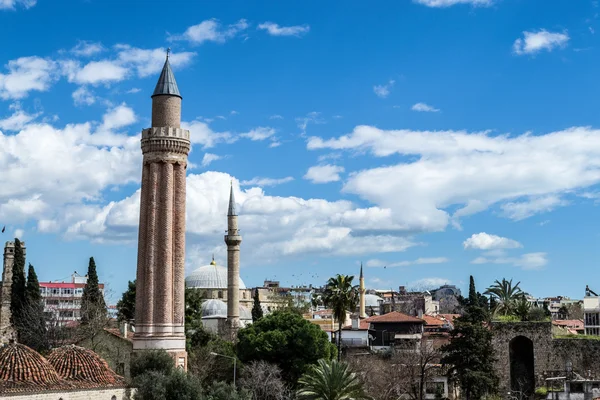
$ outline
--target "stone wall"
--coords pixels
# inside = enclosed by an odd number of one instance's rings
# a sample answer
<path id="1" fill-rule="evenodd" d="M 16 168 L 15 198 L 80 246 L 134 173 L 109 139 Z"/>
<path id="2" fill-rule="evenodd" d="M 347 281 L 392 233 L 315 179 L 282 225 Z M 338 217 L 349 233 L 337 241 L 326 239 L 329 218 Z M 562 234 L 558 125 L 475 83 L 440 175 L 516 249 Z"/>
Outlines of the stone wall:
<path id="1" fill-rule="evenodd" d="M 545 386 L 545 378 L 559 375 L 564 376 L 567 360 L 573 364 L 573 371 L 585 377 L 600 378 L 600 365 L 597 361 L 600 353 L 600 340 L 571 338 L 567 339 L 553 338 L 552 331 L 552 324 L 548 322 L 517 322 L 513 323 L 495 322 L 492 325 L 493 335 L 493 344 L 497 355 L 496 369 L 500 379 L 500 389 L 502 394 L 510 390 L 510 341 L 519 336 L 523 336 L 533 341 L 534 359 L 534 373 L 537 387 Z"/>
<path id="2" fill-rule="evenodd" d="M 58 391 L 33 392 L 14 394 L 0 394 L 0 399 L 21 400 L 96 400 L 129 400 L 133 398 L 133 390 L 125 388 L 114 388 L 112 389 L 80 390 L 76 390 L 64 392 Z"/>

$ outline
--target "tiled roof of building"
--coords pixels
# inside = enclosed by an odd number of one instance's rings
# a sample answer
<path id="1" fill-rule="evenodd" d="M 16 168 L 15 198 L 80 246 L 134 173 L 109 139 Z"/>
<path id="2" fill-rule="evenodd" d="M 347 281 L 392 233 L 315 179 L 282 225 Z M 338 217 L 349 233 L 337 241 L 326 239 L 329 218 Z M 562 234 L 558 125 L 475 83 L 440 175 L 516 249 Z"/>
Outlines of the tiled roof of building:
<path id="1" fill-rule="evenodd" d="M 443 326 L 445 323 L 445 321 L 436 316 L 427 315 L 423 315 L 422 319 L 424 320 L 426 325 L 429 326 Z"/>
<path id="2" fill-rule="evenodd" d="M 452 323 L 454 320 L 455 319 L 461 316 L 460 314 L 438 314 L 438 316 L 443 318 Z"/>
<path id="3" fill-rule="evenodd" d="M 26 346 L 21 344 L 12 343 L 0 347 L 0 393 L 5 392 L 24 392 L 44 390 L 55 390 L 73 388 L 70 384 L 61 379 L 57 372 L 47 360 L 35 351 Z"/>
<path id="4" fill-rule="evenodd" d="M 371 317 L 366 320 L 370 323 L 387 323 L 391 322 L 400 323 L 424 323 L 425 321 L 419 318 L 410 316 L 406 314 L 395 311 L 383 315 Z"/>
<path id="5" fill-rule="evenodd" d="M 368 330 L 370 324 L 367 319 L 361 319 L 360 321 L 358 330 Z M 352 324 L 345 326 L 341 329 L 346 330 L 352 330 Z"/>
<path id="6" fill-rule="evenodd" d="M 568 328 L 577 329 L 584 329 L 584 321 L 580 319 L 574 319 L 572 320 L 553 320 L 552 323 L 554 325 Z"/>
<path id="7" fill-rule="evenodd" d="M 124 384 L 124 379 L 111 370 L 105 360 L 89 349 L 73 345 L 67 345 L 53 350 L 49 357 L 49 361 L 62 379 L 72 382 L 76 382 L 77 386 L 88 387 L 101 387 L 120 386 Z"/>
<path id="8" fill-rule="evenodd" d="M 124 340 L 131 341 L 133 340 L 133 332 L 128 330 L 126 333 L 126 337 L 124 337 L 120 329 L 116 328 L 104 328 L 105 331 Z"/>

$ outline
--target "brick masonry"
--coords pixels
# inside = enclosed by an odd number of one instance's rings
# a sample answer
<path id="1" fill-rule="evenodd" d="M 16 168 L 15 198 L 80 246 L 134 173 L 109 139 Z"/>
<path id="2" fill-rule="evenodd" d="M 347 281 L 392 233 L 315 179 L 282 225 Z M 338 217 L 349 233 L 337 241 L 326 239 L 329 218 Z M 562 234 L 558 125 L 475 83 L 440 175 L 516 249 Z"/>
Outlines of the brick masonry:
<path id="1" fill-rule="evenodd" d="M 187 157 L 190 149 L 189 131 L 180 128 L 181 98 L 177 96 L 161 95 L 152 97 L 152 127 L 142 131 L 141 146 L 143 155 L 142 182 L 140 201 L 140 208 L 136 302 L 136 329 L 133 341 L 133 351 L 148 349 L 164 349 L 173 355 L 178 365 L 187 368 L 187 356 L 185 352 L 184 307 L 185 282 L 184 277 L 185 247 L 185 205 Z"/>
<path id="2" fill-rule="evenodd" d="M 12 270 L 14 262 L 14 252 L 15 246 L 14 242 L 10 241 L 5 243 L 3 262 L 2 284 L 0 287 L 0 296 L 1 300 L 0 313 L 0 343 L 7 343 L 12 339 L 16 339 L 16 333 L 11 324 L 11 297 L 12 275 Z M 25 255 L 26 252 L 25 243 L 21 241 L 21 246 Z"/>

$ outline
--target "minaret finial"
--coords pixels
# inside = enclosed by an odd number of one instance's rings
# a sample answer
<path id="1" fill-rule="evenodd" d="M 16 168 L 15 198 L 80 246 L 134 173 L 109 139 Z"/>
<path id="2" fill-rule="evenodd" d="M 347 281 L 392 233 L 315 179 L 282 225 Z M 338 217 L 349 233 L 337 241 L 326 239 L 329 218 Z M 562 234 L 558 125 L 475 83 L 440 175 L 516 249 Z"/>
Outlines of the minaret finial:
<path id="1" fill-rule="evenodd" d="M 212 255 L 212 260 L 210 264 L 211 265 L 216 266 L 215 258 L 214 257 L 214 252 Z"/>
<path id="2" fill-rule="evenodd" d="M 360 278 L 361 278 L 365 277 L 363 275 L 363 265 L 361 260 L 360 269 Z"/>
<path id="3" fill-rule="evenodd" d="M 169 46 L 166 51 L 166 58 L 169 59 L 170 51 L 171 53 L 171 49 Z"/>

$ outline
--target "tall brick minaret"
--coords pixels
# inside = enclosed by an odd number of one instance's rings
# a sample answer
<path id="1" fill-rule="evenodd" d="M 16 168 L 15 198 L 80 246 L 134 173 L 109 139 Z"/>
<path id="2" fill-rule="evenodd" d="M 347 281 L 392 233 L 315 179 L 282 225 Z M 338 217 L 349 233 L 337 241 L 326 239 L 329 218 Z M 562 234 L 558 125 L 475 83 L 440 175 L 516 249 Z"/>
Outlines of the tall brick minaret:
<path id="1" fill-rule="evenodd" d="M 174 357 L 177 366 L 187 369 L 187 358 L 184 327 L 185 295 L 184 269 L 185 251 L 186 170 L 187 158 L 190 148 L 190 133 L 180 127 L 182 99 L 169 63 L 169 50 L 167 58 L 152 97 L 152 127 L 142 131 L 141 145 L 143 156 L 142 183 L 141 187 L 136 296 L 135 332 L 133 339 L 133 351 L 149 349 L 164 349 Z"/>
<path id="2" fill-rule="evenodd" d="M 239 280 L 240 258 L 240 245 L 243 239 L 239 234 L 237 216 L 235 205 L 235 201 L 233 189 L 233 185 L 231 184 L 227 218 L 228 224 L 227 234 L 224 238 L 227 248 L 227 270 L 228 274 L 227 285 L 227 321 L 230 337 L 234 340 L 236 336 L 239 325 Z"/>
<path id="3" fill-rule="evenodd" d="M 367 318 L 366 312 L 365 301 L 365 293 L 366 291 L 364 281 L 363 269 L 362 262 L 361 263 L 360 271 L 359 286 L 359 297 L 360 301 L 359 316 L 361 318 Z"/>

